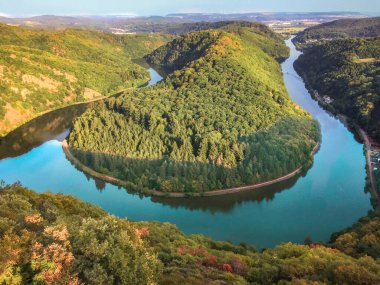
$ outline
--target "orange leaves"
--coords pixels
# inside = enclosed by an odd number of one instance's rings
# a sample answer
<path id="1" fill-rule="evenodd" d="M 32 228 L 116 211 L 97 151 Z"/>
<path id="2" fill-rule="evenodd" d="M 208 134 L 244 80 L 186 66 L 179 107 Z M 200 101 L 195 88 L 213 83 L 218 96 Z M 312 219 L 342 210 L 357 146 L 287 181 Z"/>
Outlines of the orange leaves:
<path id="1" fill-rule="evenodd" d="M 208 253 L 206 249 L 199 247 L 191 247 L 187 245 L 183 244 L 177 247 L 177 253 L 181 255 L 189 254 L 195 256 L 199 256 L 201 257 L 207 255 Z"/>
<path id="2" fill-rule="evenodd" d="M 224 271 L 231 272 L 242 275 L 246 270 L 246 265 L 240 261 L 237 257 L 233 257 L 228 260 L 228 262 L 223 262 L 223 260 L 219 260 L 218 257 L 209 252 L 207 249 L 200 247 L 192 247 L 184 244 L 177 246 L 177 254 L 184 255 L 188 254 L 197 257 L 201 258 L 200 263 L 202 266 L 209 267 Z"/>
<path id="3" fill-rule="evenodd" d="M 42 216 L 38 213 L 37 214 L 33 214 L 25 216 L 24 221 L 28 224 L 40 224 L 43 220 Z"/>
<path id="4" fill-rule="evenodd" d="M 44 230 L 44 235 L 51 238 L 56 241 L 59 241 L 63 242 L 68 241 L 69 235 L 67 228 L 63 225 L 56 225 L 58 226 L 54 226 L 46 227 Z"/>
<path id="5" fill-rule="evenodd" d="M 215 256 L 211 254 L 209 254 L 202 262 L 202 263 L 204 266 L 217 268 L 218 266 L 218 258 Z"/>
<path id="6" fill-rule="evenodd" d="M 230 264 L 226 263 L 222 265 L 224 266 L 222 267 L 224 271 L 232 272 L 233 270 L 232 266 Z"/>
<path id="7" fill-rule="evenodd" d="M 149 236 L 150 232 L 149 227 L 140 227 L 142 228 L 138 228 L 136 231 L 137 235 L 140 237 L 142 237 Z"/>
<path id="8" fill-rule="evenodd" d="M 226 55 L 227 51 L 231 50 L 235 50 L 242 49 L 242 46 L 240 42 L 231 35 L 223 34 L 221 34 L 221 35 L 215 43 L 210 47 L 209 51 L 212 55 L 214 57 L 221 57 L 225 55 Z"/>
<path id="9" fill-rule="evenodd" d="M 71 251 L 71 247 L 69 239 L 69 234 L 65 225 L 56 225 L 44 228 L 44 236 L 51 239 L 46 245 L 39 242 L 33 243 L 31 259 L 37 272 L 40 271 L 44 279 L 47 284 L 78 284 L 78 279 L 70 273 L 70 267 L 74 259 L 74 257 Z"/>

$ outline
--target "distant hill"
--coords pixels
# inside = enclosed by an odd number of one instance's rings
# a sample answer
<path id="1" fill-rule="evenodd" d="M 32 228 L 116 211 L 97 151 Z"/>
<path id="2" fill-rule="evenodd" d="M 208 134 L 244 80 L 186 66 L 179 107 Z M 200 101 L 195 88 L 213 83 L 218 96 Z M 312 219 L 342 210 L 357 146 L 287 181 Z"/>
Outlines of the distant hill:
<path id="1" fill-rule="evenodd" d="M 342 39 L 356 37 L 374 37 L 380 35 L 380 17 L 375 17 L 373 18 L 345 19 L 342 19 L 326 23 L 316 26 L 308 28 L 296 36 L 295 41 L 300 44 L 311 43 L 322 40 L 327 40 Z"/>
<path id="2" fill-rule="evenodd" d="M 115 32 L 115 28 L 127 33 L 135 32 L 139 33 L 164 32 L 171 28 L 178 34 L 177 30 L 183 24 L 189 23 L 204 22 L 238 21 L 259 22 L 265 23 L 276 22 L 285 22 L 294 21 L 295 23 L 307 20 L 308 22 L 321 23 L 349 17 L 360 17 L 362 14 L 351 12 L 333 12 L 331 13 L 233 13 L 229 14 L 219 13 L 186 13 L 170 14 L 166 16 L 133 17 L 126 15 L 114 15 L 96 16 L 92 15 L 84 16 L 62 16 L 46 15 L 24 18 L 12 18 L 0 17 L 0 22 L 10 24 L 38 29 L 54 29 L 77 28 L 95 29 L 100 31 Z"/>
<path id="3" fill-rule="evenodd" d="M 134 59 L 141 58 L 170 39 L 164 36 L 130 35 L 120 36 L 98 32 L 74 29 L 57 31 L 38 31 L 7 25 L 0 24 L 0 137 L 14 128 L 42 112 L 77 102 L 89 101 L 145 82 L 149 79 L 149 74 L 144 68 L 134 63 Z"/>

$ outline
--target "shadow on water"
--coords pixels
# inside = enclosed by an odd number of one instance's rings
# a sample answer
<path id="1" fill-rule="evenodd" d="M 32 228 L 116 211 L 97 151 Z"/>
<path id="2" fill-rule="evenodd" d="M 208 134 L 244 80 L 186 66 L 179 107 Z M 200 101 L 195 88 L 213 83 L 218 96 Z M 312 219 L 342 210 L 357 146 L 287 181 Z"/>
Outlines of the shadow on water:
<path id="1" fill-rule="evenodd" d="M 65 107 L 49 112 L 34 119 L 17 128 L 4 137 L 0 139 L 0 160 L 6 158 L 17 157 L 24 154 L 48 141 L 53 140 L 63 141 L 67 136 L 72 125 L 73 120 L 83 114 L 87 109 L 96 106 L 105 100 L 100 100 L 95 102 L 78 104 L 76 105 Z M 148 71 L 150 74 L 150 79 L 145 86 L 150 86 L 160 81 L 163 78 L 153 69 L 149 67 Z M 122 92 L 119 92 L 111 96 L 114 97 L 120 96 Z"/>
<path id="2" fill-rule="evenodd" d="M 97 172 L 123 180 L 128 184 L 127 188 L 119 187 L 121 191 L 125 191 L 132 195 L 137 195 L 144 198 L 144 192 L 138 192 L 145 187 L 149 189 L 159 188 L 158 182 L 164 180 L 171 181 L 174 177 L 178 184 L 185 185 L 184 192 L 193 187 L 194 180 L 201 184 L 200 189 L 203 189 L 211 184 L 214 190 L 217 184 L 221 189 L 227 183 L 234 183 L 227 180 L 231 177 L 241 177 L 235 169 L 227 169 L 210 164 L 187 162 L 176 162 L 165 160 L 142 160 L 130 159 L 120 156 L 89 152 L 74 149 L 70 149 L 71 153 L 83 165 Z M 287 180 L 268 186 L 245 191 L 217 196 L 179 198 L 161 197 L 150 197 L 152 202 L 166 205 L 174 209 L 183 208 L 191 210 L 199 210 L 213 213 L 218 212 L 226 213 L 233 210 L 237 206 L 246 202 L 255 202 L 270 201 L 274 199 L 276 194 L 293 187 L 301 176 L 306 176 L 307 170 Z M 101 192 L 106 189 L 107 183 L 99 179 L 87 174 L 79 167 L 72 163 L 75 168 L 84 174 L 89 181 L 93 178 L 97 189 Z M 252 184 L 260 181 L 254 181 L 244 184 Z M 178 185 L 173 187 L 178 190 Z M 235 185 L 229 185 L 230 188 Z M 194 191 L 194 187 L 193 189 L 187 191 Z"/>
<path id="3" fill-rule="evenodd" d="M 300 176 L 300 174 L 285 181 L 277 183 L 273 185 L 251 190 L 244 191 L 242 192 L 218 196 L 186 198 L 183 199 L 173 198 L 151 197 L 152 202 L 163 204 L 175 209 L 184 208 L 191 210 L 197 210 L 208 211 L 213 213 L 220 212 L 227 213 L 233 210 L 235 207 L 248 202 L 257 202 L 270 201 L 274 199 L 276 194 L 292 188 L 295 184 Z"/>
<path id="4" fill-rule="evenodd" d="M 270 201 L 274 199 L 276 194 L 277 194 L 290 189 L 294 186 L 299 178 L 307 175 L 307 171 L 290 178 L 272 185 L 250 190 L 217 196 L 199 197 L 177 198 L 150 196 L 148 196 L 153 203 L 157 203 L 168 206 L 171 208 L 176 209 L 182 208 L 190 210 L 200 210 L 204 212 L 216 213 L 218 212 L 227 213 L 233 210 L 235 207 L 248 202 L 255 202 L 259 203 L 265 201 Z M 72 164 L 76 169 L 84 174 L 88 181 L 94 180 L 97 191 L 102 192 L 106 190 L 106 187 L 109 182 L 105 182 L 105 181 L 92 176 L 86 173 L 72 163 Z M 138 196 L 142 198 L 148 195 L 124 188 L 120 186 L 116 185 L 120 191 L 126 191 L 128 194 Z M 89 154 L 89 157 L 94 157 L 94 154 Z"/>
<path id="5" fill-rule="evenodd" d="M 3 138 L 0 139 L 0 160 L 9 157 L 16 157 L 28 152 L 34 148 L 39 146 L 45 142 L 51 140 L 63 141 L 68 134 L 72 124 L 72 120 L 76 117 L 81 115 L 87 108 L 89 104 L 82 104 L 78 105 L 72 106 L 50 112 L 31 121 L 25 124 L 13 131 Z"/>

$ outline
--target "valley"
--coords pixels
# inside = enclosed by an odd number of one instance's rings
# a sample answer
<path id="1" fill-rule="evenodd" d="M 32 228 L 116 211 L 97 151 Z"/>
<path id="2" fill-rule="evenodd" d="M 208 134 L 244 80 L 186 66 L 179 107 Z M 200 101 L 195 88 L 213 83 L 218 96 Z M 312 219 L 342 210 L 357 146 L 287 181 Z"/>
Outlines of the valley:
<path id="1" fill-rule="evenodd" d="M 380 214 L 377 191 L 380 182 L 379 159 L 375 151 L 379 138 L 379 18 L 369 18 L 353 13 L 331 13 L 273 13 L 221 14 L 176 13 L 163 17 L 139 17 L 132 19 L 113 17 L 64 17 L 48 16 L 14 19 L 6 25 L 0 25 L 0 181 L 0 284 L 185 284 L 380 284 Z M 305 15 L 322 25 L 306 28 Z M 276 29 L 277 33 L 267 26 L 251 19 L 263 21 Z M 292 29 L 283 29 L 286 21 L 291 21 Z"/>
<path id="2" fill-rule="evenodd" d="M 371 208 L 369 195 L 364 193 L 365 181 L 365 161 L 362 144 L 358 143 L 342 122 L 326 112 L 313 100 L 294 70 L 293 63 L 300 55 L 291 42 L 287 41 L 290 51 L 290 58 L 281 65 L 286 86 L 293 100 L 309 112 L 321 125 L 322 139 L 321 146 L 310 169 L 304 175 L 299 175 L 274 185 L 239 193 L 215 197 L 203 197 L 187 199 L 176 199 L 161 197 L 150 198 L 100 180 L 92 178 L 78 169 L 68 161 L 62 149 L 61 143 L 69 133 L 72 121 L 85 110 L 81 107 L 79 113 L 72 109 L 55 112 L 54 117 L 46 115 L 23 127 L 12 135 L 0 141 L 1 156 L 0 171 L 6 183 L 13 183 L 19 181 L 25 186 L 40 193 L 48 191 L 72 195 L 91 204 L 97 205 L 111 214 L 137 221 L 157 221 L 174 223 L 187 234 L 201 233 L 218 240 L 228 240 L 238 243 L 243 241 L 261 248 L 271 247 L 286 241 L 302 243 L 307 236 L 312 236 L 315 241 L 327 241 L 332 233 L 349 226 Z M 98 165 L 110 165 L 109 156 L 97 155 L 89 153 L 88 167 L 94 168 Z M 151 71 L 155 83 L 160 79 Z M 346 173 L 357 173 L 348 179 Z M 79 105 L 68 108 L 79 108 Z"/>

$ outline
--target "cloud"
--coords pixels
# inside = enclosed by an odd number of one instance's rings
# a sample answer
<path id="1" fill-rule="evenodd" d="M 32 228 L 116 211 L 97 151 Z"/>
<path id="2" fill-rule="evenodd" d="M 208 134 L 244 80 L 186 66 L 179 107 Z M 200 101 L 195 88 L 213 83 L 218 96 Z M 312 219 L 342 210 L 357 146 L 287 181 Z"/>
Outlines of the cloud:
<path id="1" fill-rule="evenodd" d="M 8 14 L 1 12 L 0 13 L 0 17 L 3 17 L 12 18 L 12 16 Z"/>

